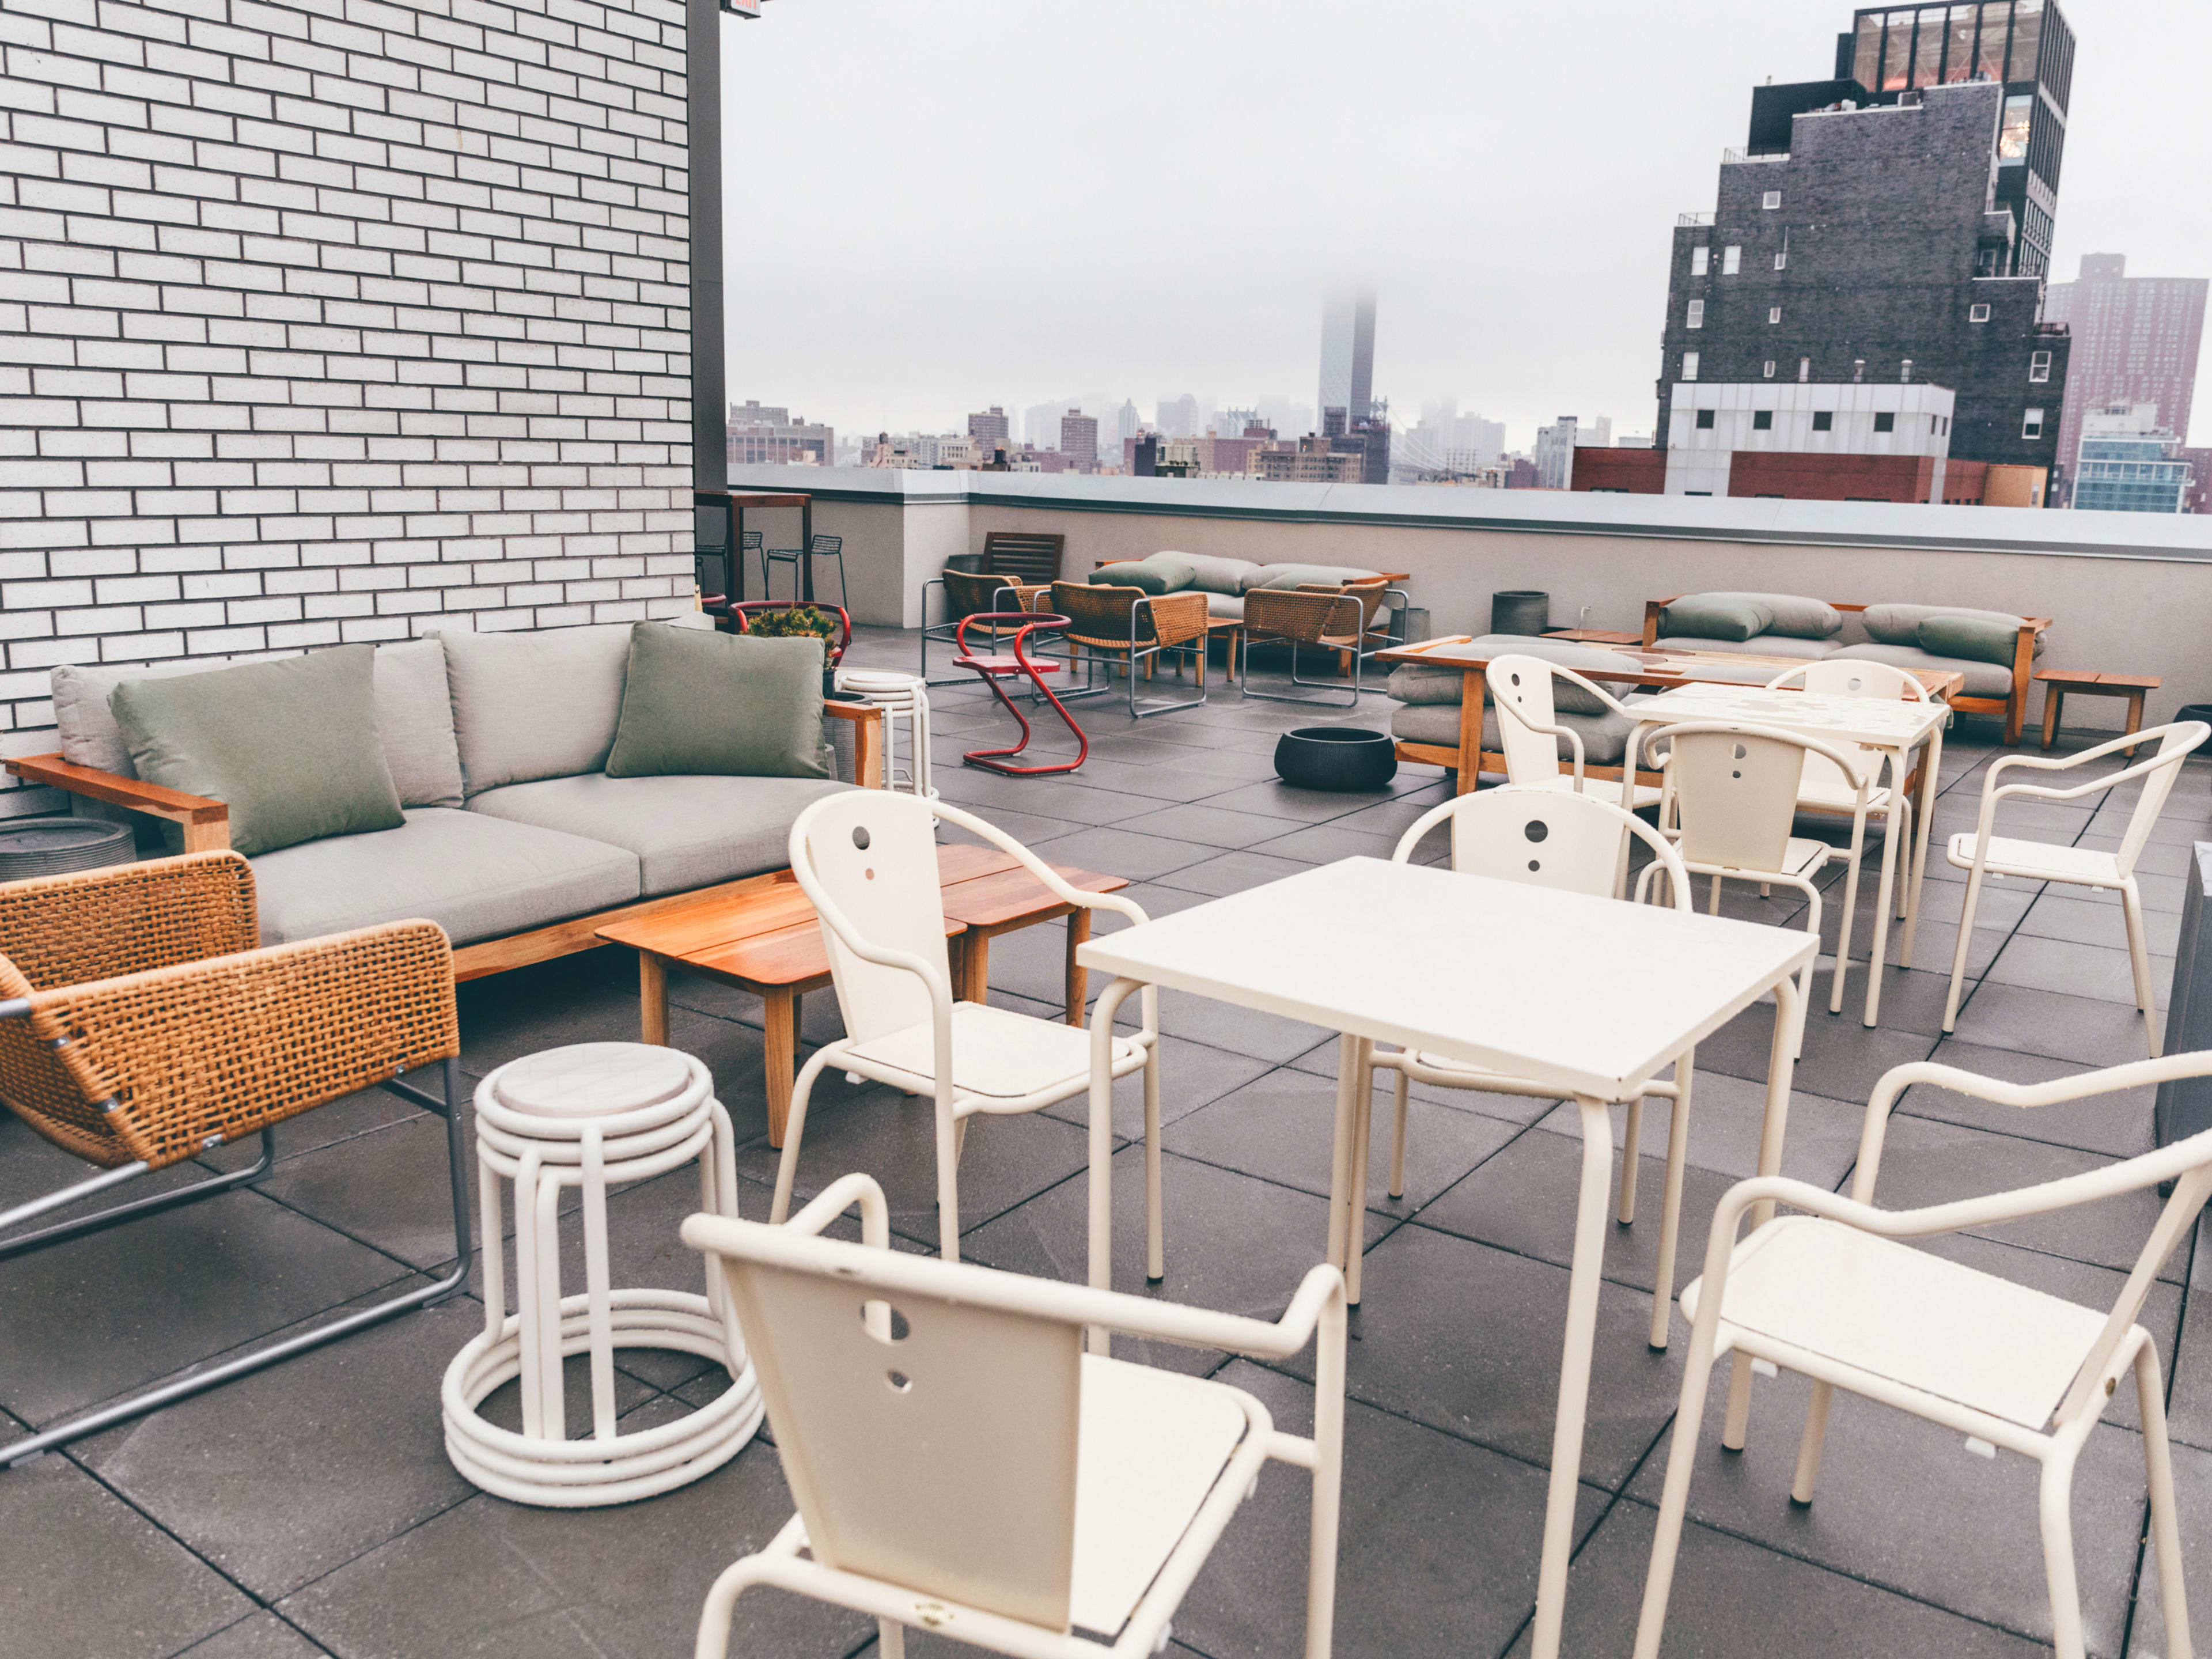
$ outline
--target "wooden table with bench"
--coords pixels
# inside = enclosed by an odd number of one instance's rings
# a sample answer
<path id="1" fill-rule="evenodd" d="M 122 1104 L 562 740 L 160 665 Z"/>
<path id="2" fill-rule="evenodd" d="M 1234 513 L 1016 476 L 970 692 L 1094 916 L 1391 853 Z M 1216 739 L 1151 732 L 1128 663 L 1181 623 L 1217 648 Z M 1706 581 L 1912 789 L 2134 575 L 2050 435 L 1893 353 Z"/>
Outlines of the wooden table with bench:
<path id="1" fill-rule="evenodd" d="M 799 1018 L 803 994 L 832 983 L 817 914 L 793 877 L 736 895 L 717 894 L 698 902 L 600 928 L 600 939 L 636 949 L 639 957 L 641 1038 L 661 1046 L 668 1042 L 667 972 L 672 967 L 748 991 L 763 1000 L 765 1018 L 765 1072 L 771 1146 L 781 1146 L 796 1069 Z M 995 848 L 965 843 L 939 847 L 939 869 L 956 999 L 981 1002 L 987 995 L 989 942 L 1006 933 L 1063 917 L 1068 918 L 1065 992 L 1067 1023 L 1082 1024 L 1088 976 L 1075 954 L 1090 936 L 1090 911 L 1062 902 L 1009 855 Z M 1071 884 L 1087 892 L 1113 892 L 1128 885 L 1127 879 L 1067 866 L 1052 866 Z"/>

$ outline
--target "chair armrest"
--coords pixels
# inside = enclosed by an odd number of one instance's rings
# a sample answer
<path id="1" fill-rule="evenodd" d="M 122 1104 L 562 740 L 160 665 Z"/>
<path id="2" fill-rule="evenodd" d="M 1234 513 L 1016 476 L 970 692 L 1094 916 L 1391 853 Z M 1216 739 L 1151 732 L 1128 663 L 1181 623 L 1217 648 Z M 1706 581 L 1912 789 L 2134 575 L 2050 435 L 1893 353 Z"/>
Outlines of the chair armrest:
<path id="1" fill-rule="evenodd" d="M 5 759 L 4 769 L 25 781 L 143 813 L 183 826 L 186 853 L 221 850 L 229 846 L 228 805 L 219 800 L 191 795 L 142 781 L 68 763 L 58 753 Z"/>
<path id="2" fill-rule="evenodd" d="M 156 1169 L 459 1052 L 450 945 L 440 927 L 421 921 L 400 922 L 28 994 L 27 1017 L 0 1023 L 0 1096 L 51 1139 L 111 1166 L 140 1159 Z"/>
<path id="3" fill-rule="evenodd" d="M 33 986 L 54 989 L 252 951 L 259 945 L 254 877 L 244 856 L 222 850 L 0 884 L 0 955 Z"/>
<path id="4" fill-rule="evenodd" d="M 855 745 L 855 783 L 868 788 L 883 787 L 884 711 L 876 706 L 824 700 L 824 717 L 840 719 L 853 724 Z"/>
<path id="5" fill-rule="evenodd" d="M 865 1173 L 853 1172 L 837 1179 L 785 1224 L 788 1230 L 817 1237 L 848 1209 L 856 1206 L 860 1208 L 863 1243 L 872 1248 L 889 1249 L 887 1201 L 878 1183 Z M 888 1340 L 888 1328 L 882 1334 Z"/>
<path id="6" fill-rule="evenodd" d="M 1681 594 L 1668 599 L 1646 600 L 1642 642 L 1644 648 L 1650 648 L 1656 643 L 1661 615 L 1665 608 Z"/>

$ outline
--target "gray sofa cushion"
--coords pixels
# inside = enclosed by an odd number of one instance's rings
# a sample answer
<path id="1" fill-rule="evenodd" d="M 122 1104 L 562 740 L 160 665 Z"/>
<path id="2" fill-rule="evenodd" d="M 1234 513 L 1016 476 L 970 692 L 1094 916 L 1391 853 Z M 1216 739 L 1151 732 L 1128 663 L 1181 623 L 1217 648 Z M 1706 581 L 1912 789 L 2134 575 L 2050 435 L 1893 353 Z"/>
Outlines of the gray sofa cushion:
<path id="1" fill-rule="evenodd" d="M 1833 654 L 1841 647 L 1838 639 L 1805 639 L 1767 632 L 1741 641 L 1696 637 L 1671 636 L 1656 641 L 1655 648 L 1689 652 L 1735 653 L 1817 659 Z"/>
<path id="2" fill-rule="evenodd" d="M 386 759 L 403 806 L 460 805 L 461 779 L 441 643 L 434 638 L 381 645 L 376 649 L 373 682 L 375 714 Z M 147 665 L 58 665 L 51 674 L 61 752 L 67 762 L 128 777 L 137 776 L 131 756 L 108 704 L 109 695 L 122 681 L 155 679 L 213 672 L 233 665 L 227 658 Z"/>
<path id="3" fill-rule="evenodd" d="M 375 716 L 386 759 L 403 807 L 460 807 L 465 794 L 442 641 L 434 637 L 379 646 L 374 659 L 374 694 Z"/>
<path id="4" fill-rule="evenodd" d="M 1097 568 L 1090 579 L 1093 585 L 1135 586 L 1156 597 L 1194 586 L 1196 569 L 1189 558 L 1177 552 L 1164 551 L 1152 554 L 1139 561 L 1117 562 Z"/>
<path id="5" fill-rule="evenodd" d="M 1601 647 L 1533 636 L 1489 634 L 1471 641 L 1471 647 L 1486 649 L 1492 657 L 1510 654 L 1525 655 L 1584 672 L 1619 666 L 1620 655 Z M 1425 667 L 1404 664 L 1394 671 L 1387 689 L 1390 696 L 1400 696 L 1401 684 L 1425 703 L 1457 705 L 1465 670 L 1454 666 Z M 1595 715 L 1606 712 L 1603 705 L 1577 684 L 1554 678 L 1553 686 L 1554 708 L 1559 713 Z M 1622 698 L 1630 683 L 1612 682 L 1611 696 Z"/>
<path id="6" fill-rule="evenodd" d="M 1228 619 L 1243 622 L 1244 615 L 1244 600 L 1241 595 L 1233 595 L 1200 589 L 1205 593 L 1209 617 L 1214 619 Z"/>
<path id="7" fill-rule="evenodd" d="M 1365 568 L 1303 563 L 1281 563 L 1258 567 L 1244 580 L 1243 591 L 1248 592 L 1255 588 L 1294 589 L 1302 586 L 1340 586 L 1346 582 L 1372 580 L 1381 573 Z"/>
<path id="8" fill-rule="evenodd" d="M 1987 662 L 1934 656 L 1917 647 L 1873 643 L 1847 647 L 1833 653 L 1834 659 L 1856 659 L 1880 661 L 1906 669 L 1928 669 L 1955 671 L 1965 677 L 1964 695 L 1997 698 L 2008 697 L 2012 689 L 2012 676 L 2008 668 Z"/>
<path id="9" fill-rule="evenodd" d="M 1459 707 L 1447 704 L 1407 704 L 1395 711 L 1390 732 L 1399 740 L 1455 748 L 1459 741 Z M 1633 720 L 1609 713 L 1601 715 L 1561 714 L 1559 724 L 1577 732 L 1583 740 L 1586 765 L 1613 766 L 1621 762 Z M 1501 752 L 1498 717 L 1494 708 L 1485 708 L 1482 741 L 1486 753 Z M 1572 747 L 1564 737 L 1557 741 L 1561 761 L 1571 763 Z"/>
<path id="10" fill-rule="evenodd" d="M 629 653 L 630 624 L 620 623 L 498 634 L 448 633 L 445 640 L 453 719 L 466 791 L 470 796 L 510 784 L 597 772 L 605 765 L 618 723 Z"/>
<path id="11" fill-rule="evenodd" d="M 635 900 L 639 896 L 639 860 L 627 849 L 484 815 L 446 808 L 407 811 L 401 828 L 301 843 L 252 859 L 263 943 L 276 944 L 398 920 L 425 918 L 441 925 L 457 945 L 514 933 Z"/>
<path id="12" fill-rule="evenodd" d="M 1203 592 L 1228 595 L 1240 595 L 1244 590 L 1249 578 L 1261 568 L 1249 562 L 1213 556 L 1182 554 L 1194 570 L 1193 586 Z"/>
<path id="13" fill-rule="evenodd" d="M 1384 688 L 1388 696 L 1401 702 L 1414 705 L 1448 705 L 1456 709 L 1463 695 L 1464 671 L 1455 667 L 1431 667 L 1407 662 L 1394 668 Z"/>
<path id="14" fill-rule="evenodd" d="M 514 785 L 471 798 L 470 812 L 531 824 L 627 849 L 638 860 L 641 891 L 651 897 L 788 866 L 788 829 L 799 811 L 816 799 L 850 786 L 814 779 L 682 775 L 617 778 L 593 774 Z"/>

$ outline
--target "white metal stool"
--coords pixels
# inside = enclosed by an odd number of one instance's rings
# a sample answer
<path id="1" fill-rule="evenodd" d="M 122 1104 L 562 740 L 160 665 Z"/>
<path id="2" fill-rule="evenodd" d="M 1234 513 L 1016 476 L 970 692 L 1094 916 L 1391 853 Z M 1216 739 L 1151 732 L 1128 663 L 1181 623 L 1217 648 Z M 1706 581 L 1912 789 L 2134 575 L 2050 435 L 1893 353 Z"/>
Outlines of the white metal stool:
<path id="1" fill-rule="evenodd" d="M 931 780 L 929 709 L 926 681 L 918 676 L 891 671 L 839 669 L 835 681 L 839 690 L 884 710 L 886 732 L 884 775 L 886 788 L 901 788 L 926 799 L 938 798 Z M 892 731 L 902 719 L 907 725 L 911 765 L 902 775 L 896 766 Z"/>
<path id="2" fill-rule="evenodd" d="M 753 1369 L 716 1277 L 708 1273 L 706 1294 L 610 1288 L 605 1198 L 610 1185 L 650 1178 L 698 1159 L 703 1211 L 728 1218 L 738 1214 L 733 1134 L 706 1066 L 696 1058 L 666 1048 L 608 1042 L 556 1048 L 508 1063 L 485 1077 L 475 1093 L 486 1329 L 463 1346 L 446 1370 L 441 1390 L 447 1454 L 459 1472 L 483 1489 L 513 1501 L 556 1508 L 621 1504 L 669 1491 L 705 1474 L 735 1455 L 757 1431 L 763 1409 Z M 683 1351 L 725 1364 L 732 1385 L 711 1403 L 675 1422 L 633 1434 L 617 1431 L 612 1353 L 619 1347 Z M 586 1291 L 562 1298 L 556 1214 L 562 1188 L 581 1188 Z M 566 1437 L 562 1358 L 589 1352 L 594 1425 L 589 1438 Z M 501 1180 L 515 1185 L 517 1313 L 505 1313 Z M 520 1376 L 524 1429 L 519 1434 L 485 1422 L 477 1408 L 496 1388 Z"/>

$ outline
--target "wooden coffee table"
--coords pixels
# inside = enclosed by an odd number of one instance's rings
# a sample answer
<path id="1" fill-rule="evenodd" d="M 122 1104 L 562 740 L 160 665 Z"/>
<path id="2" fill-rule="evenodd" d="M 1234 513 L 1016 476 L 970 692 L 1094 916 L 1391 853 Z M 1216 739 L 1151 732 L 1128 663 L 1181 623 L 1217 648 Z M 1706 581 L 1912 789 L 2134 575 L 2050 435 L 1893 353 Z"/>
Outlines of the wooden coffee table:
<path id="1" fill-rule="evenodd" d="M 2120 696 L 2127 701 L 2124 734 L 2132 735 L 2141 731 L 2148 691 L 2161 688 L 2160 677 L 2052 668 L 2038 671 L 2033 678 L 2045 685 L 2041 747 L 2047 751 L 2052 748 L 2067 695 Z M 2136 750 L 2132 744 L 2123 751 L 2131 760 Z"/>
<path id="2" fill-rule="evenodd" d="M 765 1013 L 765 1070 L 771 1146 L 782 1145 L 795 1072 L 800 998 L 832 982 L 817 916 L 794 878 L 787 878 L 762 890 L 703 896 L 699 902 L 600 928 L 598 938 L 638 951 L 642 1041 L 667 1044 L 667 972 L 672 966 L 761 996 Z M 1068 919 L 1065 991 L 1067 1023 L 1082 1024 L 1088 974 L 1076 961 L 1076 951 L 1090 936 L 1090 910 L 1065 902 L 999 848 L 959 843 L 939 848 L 939 869 L 956 999 L 983 1001 L 987 992 L 989 941 L 1004 933 L 1064 916 Z M 1061 878 L 1081 890 L 1105 894 L 1129 885 L 1126 878 L 1054 865 Z"/>

